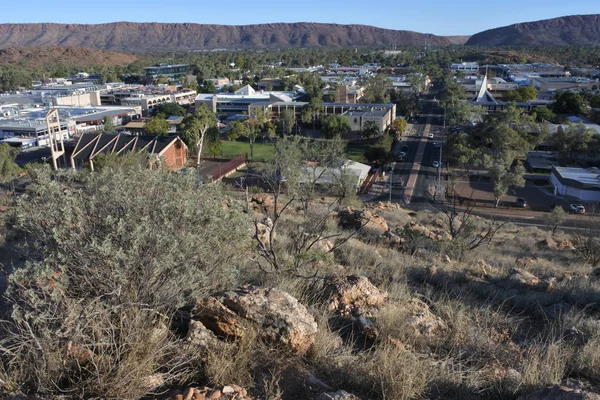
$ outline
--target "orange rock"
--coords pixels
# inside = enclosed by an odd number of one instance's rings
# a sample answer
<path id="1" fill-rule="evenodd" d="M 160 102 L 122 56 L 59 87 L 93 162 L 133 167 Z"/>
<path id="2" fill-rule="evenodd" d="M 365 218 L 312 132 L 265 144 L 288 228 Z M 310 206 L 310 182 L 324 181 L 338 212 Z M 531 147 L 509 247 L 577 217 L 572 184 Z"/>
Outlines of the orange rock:
<path id="1" fill-rule="evenodd" d="M 211 392 L 210 393 L 208 396 L 209 399 L 218 399 L 222 397 L 222 393 L 220 390 L 216 389 Z"/>

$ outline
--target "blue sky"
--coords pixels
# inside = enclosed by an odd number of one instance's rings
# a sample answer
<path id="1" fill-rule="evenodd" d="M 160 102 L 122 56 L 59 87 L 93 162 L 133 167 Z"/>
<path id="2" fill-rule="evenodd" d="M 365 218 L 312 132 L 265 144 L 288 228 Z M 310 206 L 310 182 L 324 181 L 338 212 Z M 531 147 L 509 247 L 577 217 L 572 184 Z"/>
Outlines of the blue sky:
<path id="1" fill-rule="evenodd" d="M 292 1 L 270 0 L 84 0 L 14 0 L 0 12 L 0 23 L 54 22 L 61 23 L 102 23 L 120 21 L 145 22 L 185 22 L 242 25 L 258 23 L 285 22 L 327 22 L 345 24 L 357 23 L 392 29 L 410 30 L 441 35 L 458 35 L 471 34 L 487 29 L 517 23 L 568 15 L 600 13 L 600 2 L 596 0 L 506 0 L 499 2 L 457 1 L 447 0 L 380 0 L 376 1 L 354 0 L 300 0 Z"/>

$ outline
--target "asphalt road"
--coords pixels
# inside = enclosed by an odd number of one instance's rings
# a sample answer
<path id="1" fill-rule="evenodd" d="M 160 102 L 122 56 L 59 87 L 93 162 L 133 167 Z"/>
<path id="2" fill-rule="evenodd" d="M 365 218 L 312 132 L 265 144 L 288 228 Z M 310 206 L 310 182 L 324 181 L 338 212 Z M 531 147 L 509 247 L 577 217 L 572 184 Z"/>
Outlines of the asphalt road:
<path id="1" fill-rule="evenodd" d="M 433 145 L 437 142 L 441 144 L 443 165 L 446 166 L 443 155 L 444 132 L 442 111 L 432 99 L 433 95 L 421 102 L 422 110 L 417 123 L 413 124 L 412 129 L 403 137 L 399 147 L 406 145 L 408 149 L 405 159 L 396 163 L 393 173 L 393 181 L 397 182 L 399 176 L 406 184 L 415 162 L 420 162 L 420 167 L 409 205 L 405 200 L 405 188 L 394 184 L 392 191 L 392 202 L 400 203 L 405 207 L 411 209 L 436 208 L 434 196 L 439 170 L 431 165 L 440 158 L 440 148 Z M 474 177 L 467 181 L 459 181 L 455 189 L 463 196 L 476 198 L 479 204 L 471 211 L 477 215 L 502 221 L 507 221 L 524 226 L 536 226 L 545 230 L 547 213 L 555 206 L 561 206 L 568 212 L 571 201 L 553 196 L 549 185 L 541 180 L 528 180 L 524 188 L 511 188 L 508 194 L 502 198 L 501 207 L 493 208 L 494 200 L 491 183 L 484 177 Z M 597 227 L 600 220 L 598 215 L 570 215 L 560 229 L 573 233 Z M 415 161 L 418 147 L 426 127 L 426 121 L 429 121 L 429 132 L 434 134 L 434 139 L 427 139 L 421 159 Z M 442 168 L 440 195 L 437 199 L 441 199 L 448 182 Z M 524 197 L 528 203 L 524 209 L 515 207 L 516 197 Z M 376 200 L 387 201 L 390 193 L 385 193 Z"/>

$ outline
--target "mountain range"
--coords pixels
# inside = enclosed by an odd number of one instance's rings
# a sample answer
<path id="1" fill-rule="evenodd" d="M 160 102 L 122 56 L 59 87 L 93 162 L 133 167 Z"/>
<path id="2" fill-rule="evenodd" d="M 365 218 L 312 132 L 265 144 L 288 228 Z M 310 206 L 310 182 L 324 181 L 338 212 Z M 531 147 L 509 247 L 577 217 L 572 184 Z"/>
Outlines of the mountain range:
<path id="1" fill-rule="evenodd" d="M 363 25 L 351 25 L 308 23 L 279 23 L 239 26 L 194 24 L 186 23 L 139 23 L 117 22 L 97 25 L 44 23 L 36 24 L 0 24 L 0 48 L 19 46 L 65 46 L 86 47 L 125 52 L 154 52 L 208 50 L 216 49 L 316 47 L 435 45 L 451 45 L 450 40 L 444 37 L 408 31 L 392 30 Z"/>
<path id="2" fill-rule="evenodd" d="M 594 45 L 600 45 L 600 15 L 575 15 L 517 24 L 488 30 L 475 34 L 467 41 L 465 45 L 498 46 L 550 45 L 554 46 L 577 45 L 587 46 Z"/>
<path id="3" fill-rule="evenodd" d="M 403 30 L 392 30 L 363 25 L 350 25 L 315 23 L 278 23 L 238 26 L 183 23 L 142 23 L 120 22 L 93 25 L 44 23 L 24 24 L 0 24 L 0 49 L 15 47 L 46 47 L 50 46 L 73 47 L 82 47 L 131 53 L 211 50 L 216 49 L 277 49 L 293 47 L 370 47 L 444 45 L 512 46 L 531 45 L 600 45 L 600 15 L 577 15 L 517 24 L 484 31 L 471 36 L 439 36 Z"/>

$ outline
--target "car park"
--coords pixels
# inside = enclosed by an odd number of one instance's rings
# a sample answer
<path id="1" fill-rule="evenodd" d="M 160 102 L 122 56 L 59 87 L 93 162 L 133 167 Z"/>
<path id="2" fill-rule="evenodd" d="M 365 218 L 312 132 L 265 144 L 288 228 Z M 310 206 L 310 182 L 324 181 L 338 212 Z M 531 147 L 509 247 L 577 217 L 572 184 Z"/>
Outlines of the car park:
<path id="1" fill-rule="evenodd" d="M 432 166 L 435 168 L 439 168 L 439 162 L 437 161 L 433 161 Z"/>
<path id="2" fill-rule="evenodd" d="M 574 213 L 583 214 L 585 213 L 585 208 L 582 204 L 574 203 L 575 204 L 570 204 L 569 207 L 570 211 Z"/>
<path id="3" fill-rule="evenodd" d="M 518 197 L 516 200 L 515 204 L 517 207 L 521 207 L 523 208 L 527 207 L 527 203 L 525 199 L 521 197 Z"/>

